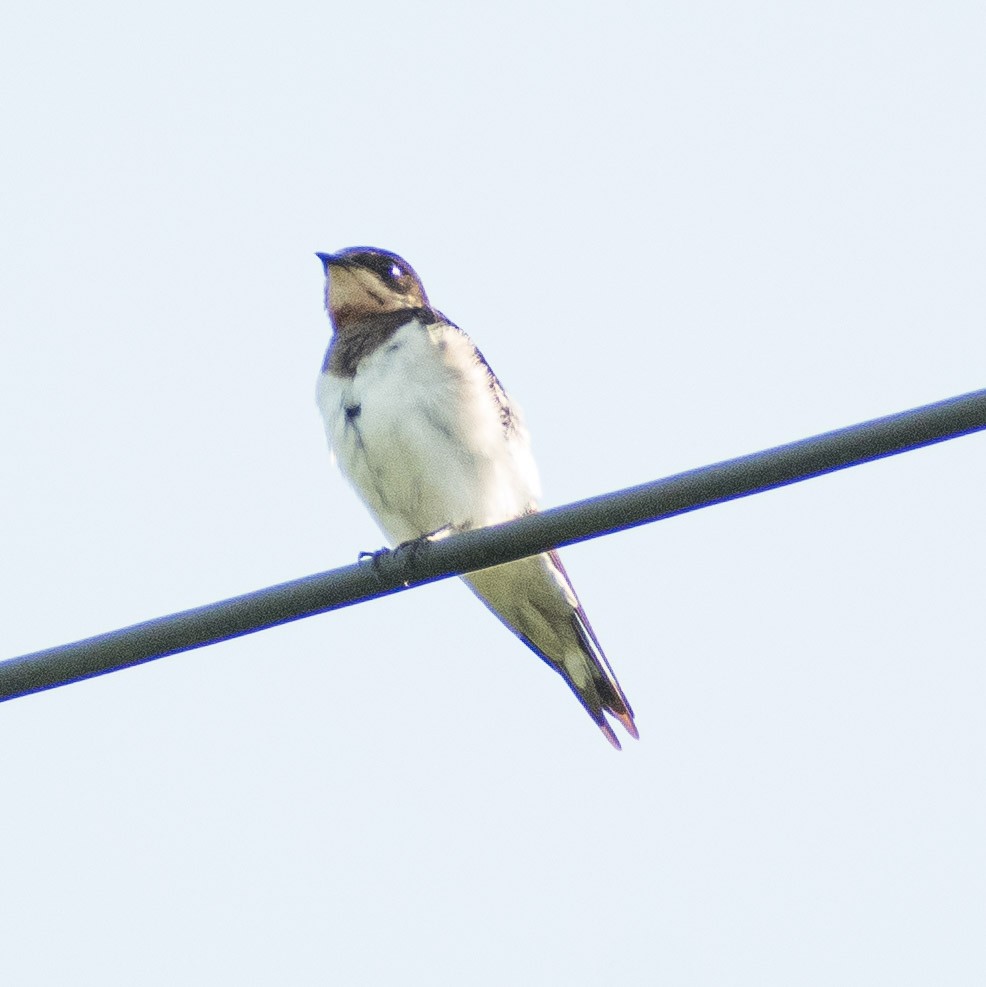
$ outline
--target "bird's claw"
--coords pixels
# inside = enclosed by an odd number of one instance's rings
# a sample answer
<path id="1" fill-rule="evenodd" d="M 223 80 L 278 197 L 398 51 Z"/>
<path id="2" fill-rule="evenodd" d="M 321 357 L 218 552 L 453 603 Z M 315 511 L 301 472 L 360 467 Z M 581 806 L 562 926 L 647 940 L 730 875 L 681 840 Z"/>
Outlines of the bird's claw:
<path id="1" fill-rule="evenodd" d="M 414 566 L 421 551 L 431 542 L 442 538 L 459 530 L 458 526 L 451 524 L 412 539 L 400 543 L 392 549 L 384 547 L 375 551 L 361 551 L 358 556 L 359 563 L 369 560 L 375 571 L 380 572 L 382 560 L 387 556 L 399 557 L 402 562 L 406 559 L 408 564 Z"/>
<path id="2" fill-rule="evenodd" d="M 433 535 L 427 534 L 403 542 L 396 546 L 394 550 L 395 554 L 399 554 L 402 559 L 406 557 L 409 563 L 413 565 L 416 561 L 422 549 L 431 539 Z"/>
<path id="3" fill-rule="evenodd" d="M 362 563 L 367 560 L 369 560 L 374 570 L 379 574 L 381 560 L 384 556 L 389 554 L 391 550 L 385 547 L 374 551 L 361 551 L 358 556 L 357 562 Z"/>

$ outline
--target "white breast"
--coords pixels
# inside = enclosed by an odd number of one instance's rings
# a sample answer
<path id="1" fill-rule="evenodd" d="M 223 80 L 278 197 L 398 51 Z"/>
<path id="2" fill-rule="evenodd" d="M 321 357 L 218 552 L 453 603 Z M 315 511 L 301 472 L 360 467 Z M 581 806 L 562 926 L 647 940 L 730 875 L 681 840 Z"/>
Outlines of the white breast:
<path id="1" fill-rule="evenodd" d="M 341 468 L 372 511 L 383 530 L 395 544 L 449 526 L 476 527 L 514 518 L 535 505 L 539 492 L 537 470 L 530 453 L 528 437 L 515 404 L 510 406 L 512 426 L 507 430 L 485 368 L 469 340 L 453 327 L 441 324 L 424 326 L 415 321 L 400 328 L 389 341 L 361 361 L 353 379 L 320 374 L 317 396 L 329 443 Z"/>

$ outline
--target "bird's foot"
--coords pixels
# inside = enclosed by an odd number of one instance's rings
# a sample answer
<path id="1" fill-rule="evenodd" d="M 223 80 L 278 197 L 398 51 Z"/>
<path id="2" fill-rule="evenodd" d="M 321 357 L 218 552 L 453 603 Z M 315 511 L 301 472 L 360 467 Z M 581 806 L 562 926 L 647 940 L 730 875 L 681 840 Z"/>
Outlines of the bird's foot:
<path id="1" fill-rule="evenodd" d="M 381 575 L 381 565 L 383 558 L 389 555 L 392 550 L 386 547 L 373 551 L 361 551 L 358 556 L 357 562 L 362 563 L 368 560 L 377 576 Z"/>
<path id="2" fill-rule="evenodd" d="M 407 559 L 410 564 L 414 564 L 422 550 L 430 543 L 444 537 L 453 530 L 453 526 L 447 525 L 432 532 L 424 534 L 416 538 L 405 541 L 396 546 L 394 550 L 395 554 L 399 553 L 402 557 Z"/>
<path id="3" fill-rule="evenodd" d="M 384 558 L 392 555 L 396 557 L 400 556 L 402 562 L 406 559 L 409 564 L 413 565 L 423 548 L 432 541 L 436 541 L 460 530 L 460 526 L 450 524 L 420 536 L 400 543 L 392 549 L 384 547 L 375 551 L 360 551 L 357 561 L 360 563 L 369 560 L 374 569 L 379 572 Z"/>

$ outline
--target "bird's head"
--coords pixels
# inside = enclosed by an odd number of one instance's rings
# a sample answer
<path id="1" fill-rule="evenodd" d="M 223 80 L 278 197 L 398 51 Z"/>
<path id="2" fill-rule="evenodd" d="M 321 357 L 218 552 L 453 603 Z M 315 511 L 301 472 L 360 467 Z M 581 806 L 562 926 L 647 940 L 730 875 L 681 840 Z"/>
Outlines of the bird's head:
<path id="1" fill-rule="evenodd" d="M 382 249 L 370 247 L 349 247 L 332 254 L 320 253 L 315 254 L 322 262 L 326 273 L 325 306 L 335 329 L 383 314 L 424 309 L 429 307 L 428 300 L 420 280 L 411 266 L 398 255 Z"/>

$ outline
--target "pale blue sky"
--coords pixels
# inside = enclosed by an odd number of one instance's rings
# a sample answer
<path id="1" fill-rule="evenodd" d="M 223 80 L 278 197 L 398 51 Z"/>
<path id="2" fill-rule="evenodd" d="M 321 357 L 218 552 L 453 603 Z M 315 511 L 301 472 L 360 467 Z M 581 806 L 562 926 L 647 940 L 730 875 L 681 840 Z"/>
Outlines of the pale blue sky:
<path id="1" fill-rule="evenodd" d="M 268 8 L 239 4 L 7 4 L 0 16 L 0 258 L 3 656 L 15 655 L 350 562 L 384 540 L 329 462 L 313 389 L 328 336 L 317 251 L 366 242 L 402 252 L 421 274 L 433 302 L 472 335 L 528 416 L 550 506 L 982 387 L 986 381 L 986 10 L 972 3 L 804 3 L 342 4 L 329 1 Z M 567 567 L 636 712 L 642 740 L 614 754 L 562 684 L 453 581 L 0 706 L 4 862 L 0 891 L 0 956 L 11 984 L 56 984 L 980 984 L 986 980 L 986 828 L 983 519 L 986 437 L 979 435 L 565 550 Z"/>

